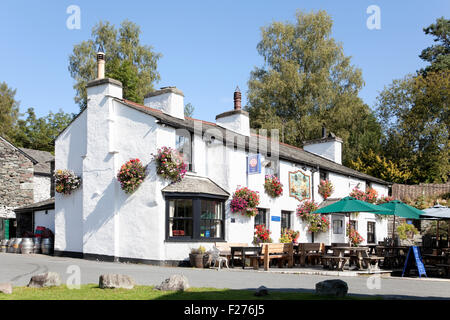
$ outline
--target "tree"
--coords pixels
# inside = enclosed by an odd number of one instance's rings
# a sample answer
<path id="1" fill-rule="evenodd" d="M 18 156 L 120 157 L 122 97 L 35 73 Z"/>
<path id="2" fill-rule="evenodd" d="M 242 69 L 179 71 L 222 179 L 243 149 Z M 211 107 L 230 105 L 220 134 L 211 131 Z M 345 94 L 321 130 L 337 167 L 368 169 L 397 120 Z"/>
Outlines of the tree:
<path id="1" fill-rule="evenodd" d="M 409 75 L 402 79 L 396 80 L 388 87 L 383 90 L 377 99 L 377 114 L 381 123 L 384 135 L 383 144 L 384 156 L 398 165 L 408 167 L 412 172 L 410 183 L 424 182 L 435 183 L 447 182 L 450 169 L 450 138 L 449 134 L 450 122 L 450 111 L 449 107 L 450 95 L 450 69 L 438 72 L 428 72 L 426 76 L 420 75 Z"/>
<path id="2" fill-rule="evenodd" d="M 193 105 L 191 103 L 187 103 L 184 107 L 184 116 L 187 117 L 192 117 L 195 109 Z"/>
<path id="3" fill-rule="evenodd" d="M 54 149 L 53 141 L 61 131 L 67 127 L 72 120 L 74 115 L 65 113 L 61 110 L 56 113 L 50 112 L 46 117 L 37 118 L 33 108 L 28 108 L 26 113 L 27 115 L 26 119 L 22 119 L 18 120 L 14 132 L 14 143 L 16 146 L 38 150 L 47 151 L 53 153 Z"/>
<path id="4" fill-rule="evenodd" d="M 99 46 L 103 47 L 105 54 L 105 76 L 113 78 L 122 82 L 123 86 L 123 97 L 142 104 L 145 94 L 153 90 L 153 83 L 160 80 L 160 76 L 157 70 L 157 63 L 162 54 L 155 53 L 151 46 L 141 44 L 140 39 L 141 32 L 139 26 L 125 19 L 118 30 L 108 22 L 104 22 L 100 21 L 97 25 L 93 27 L 90 39 L 74 46 L 73 52 L 69 58 L 69 70 L 71 75 L 76 81 L 74 88 L 76 91 L 75 102 L 79 104 L 81 110 L 87 105 L 86 86 L 88 81 L 95 79 L 96 75 L 96 53 Z"/>
<path id="5" fill-rule="evenodd" d="M 411 179 L 412 175 L 408 168 L 400 168 L 397 164 L 390 160 L 388 160 L 384 157 L 377 154 L 372 150 L 366 153 L 362 153 L 355 161 L 350 161 L 350 167 L 356 170 L 367 174 L 372 176 L 377 177 L 386 181 L 396 183 L 407 183 Z"/>
<path id="6" fill-rule="evenodd" d="M 262 29 L 262 39 L 257 46 L 258 53 L 263 56 L 265 63 L 263 67 L 256 67 L 251 73 L 248 85 L 248 104 L 245 109 L 250 113 L 251 128 L 279 129 L 281 141 L 301 147 L 303 141 L 319 137 L 323 125 L 344 140 L 344 163 L 356 158 L 363 149 L 377 148 L 381 137 L 381 130 L 374 115 L 357 95 L 363 84 L 361 70 L 351 65 L 350 58 L 344 55 L 342 45 L 330 37 L 332 28 L 332 19 L 323 11 L 307 14 L 297 11 L 295 23 L 287 23 L 275 22 Z"/>
<path id="7" fill-rule="evenodd" d="M 19 114 L 19 102 L 15 100 L 16 89 L 11 88 L 3 81 L 0 85 L 0 135 L 8 139 L 12 139 L 15 124 L 16 124 Z"/>
<path id="8" fill-rule="evenodd" d="M 438 43 L 423 50 L 419 57 L 424 60 L 430 63 L 430 65 L 420 71 L 422 75 L 426 76 L 427 72 L 434 72 L 439 71 L 446 70 L 450 69 L 450 19 L 446 19 L 443 17 L 436 19 L 436 23 L 432 24 L 423 30 L 425 34 L 435 36 L 434 41 Z"/>

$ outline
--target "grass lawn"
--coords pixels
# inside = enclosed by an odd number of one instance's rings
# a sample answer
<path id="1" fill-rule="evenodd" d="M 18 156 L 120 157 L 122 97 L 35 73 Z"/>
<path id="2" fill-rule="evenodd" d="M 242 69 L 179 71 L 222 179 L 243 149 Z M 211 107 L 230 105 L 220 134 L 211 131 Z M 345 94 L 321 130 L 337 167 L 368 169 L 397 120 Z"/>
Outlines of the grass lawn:
<path id="1" fill-rule="evenodd" d="M 318 296 L 313 293 L 269 291 L 269 295 L 264 297 L 258 297 L 254 296 L 254 290 L 236 290 L 209 288 L 191 288 L 184 292 L 164 292 L 157 290 L 152 286 L 135 286 L 133 290 L 121 289 L 101 289 L 95 284 L 82 285 L 80 289 L 69 289 L 64 285 L 57 287 L 38 288 L 18 287 L 14 287 L 12 295 L 0 294 L 0 300 L 159 300 L 261 300 L 321 300 L 338 299 L 331 297 Z M 345 300 L 360 300 L 360 297 L 346 297 Z M 364 300 L 372 298 L 365 298 Z"/>

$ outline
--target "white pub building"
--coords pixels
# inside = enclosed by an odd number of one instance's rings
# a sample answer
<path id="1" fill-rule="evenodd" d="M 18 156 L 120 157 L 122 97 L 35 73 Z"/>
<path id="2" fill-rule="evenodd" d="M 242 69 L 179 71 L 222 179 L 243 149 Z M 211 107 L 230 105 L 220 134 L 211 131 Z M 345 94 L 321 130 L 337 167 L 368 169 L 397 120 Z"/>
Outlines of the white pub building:
<path id="1" fill-rule="evenodd" d="M 252 243 L 256 224 L 263 224 L 269 228 L 273 242 L 279 242 L 281 229 L 286 227 L 300 232 L 298 242 L 312 242 L 312 236 L 296 213 L 297 206 L 306 199 L 325 204 L 347 196 L 356 187 L 363 191 L 368 186 L 375 189 L 379 196 L 387 196 L 389 183 L 341 165 L 342 140 L 331 134 L 305 144 L 304 149 L 287 145 L 254 133 L 250 130 L 248 113 L 241 109 L 240 92 L 235 92 L 234 110 L 217 115 L 215 123 L 184 117 L 184 94 L 174 86 L 148 93 L 142 105 L 123 99 L 121 82 L 104 77 L 103 55 L 99 54 L 98 78 L 87 84 L 88 105 L 55 140 L 55 169 L 70 169 L 83 179 L 81 187 L 68 195 L 57 193 L 55 197 L 55 255 L 72 256 L 110 261 L 132 261 L 162 265 L 175 265 L 187 260 L 191 249 L 201 245 L 208 249 L 219 241 Z M 314 234 L 314 242 L 337 243 L 347 242 L 346 226 L 350 219 L 364 239 L 363 244 L 380 242 L 387 234 L 387 221 L 378 219 L 374 214 L 361 213 L 357 216 L 329 215 L 330 227 L 328 232 Z M 181 150 L 188 165 L 188 172 L 182 181 L 173 183 L 157 174 L 154 156 L 162 146 Z M 146 167 L 147 177 L 135 192 L 128 194 L 123 191 L 116 177 L 122 164 L 137 157 Z M 259 215 L 249 217 L 231 212 L 230 202 L 235 189 L 245 186 L 260 193 Z M 265 174 L 276 174 L 283 185 L 283 195 L 272 199 L 264 191 Z M 327 178 L 334 184 L 334 193 L 325 202 L 318 192 L 319 180 Z M 299 180 L 303 183 L 301 197 L 290 185 Z M 256 164 L 249 173 L 249 163 Z"/>

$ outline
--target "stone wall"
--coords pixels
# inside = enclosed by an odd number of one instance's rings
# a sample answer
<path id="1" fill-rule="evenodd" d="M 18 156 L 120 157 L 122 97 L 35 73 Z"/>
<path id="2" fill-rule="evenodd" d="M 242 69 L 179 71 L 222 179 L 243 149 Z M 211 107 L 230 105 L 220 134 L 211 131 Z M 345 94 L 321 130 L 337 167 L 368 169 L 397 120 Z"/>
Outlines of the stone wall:
<path id="1" fill-rule="evenodd" d="M 33 175 L 34 171 L 32 161 L 17 149 L 2 139 L 0 139 L 0 218 L 15 218 L 15 213 L 11 210 L 17 207 L 33 203 Z"/>

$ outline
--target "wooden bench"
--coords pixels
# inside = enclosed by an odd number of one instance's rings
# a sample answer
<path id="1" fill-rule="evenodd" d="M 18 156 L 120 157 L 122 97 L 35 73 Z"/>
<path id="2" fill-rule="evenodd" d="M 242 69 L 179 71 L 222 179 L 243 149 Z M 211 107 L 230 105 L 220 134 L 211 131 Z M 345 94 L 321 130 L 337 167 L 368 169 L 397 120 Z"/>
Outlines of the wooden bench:
<path id="1" fill-rule="evenodd" d="M 447 277 L 449 277 L 450 271 L 450 264 L 436 264 L 436 267 L 444 269 L 445 275 Z"/>
<path id="2" fill-rule="evenodd" d="M 299 257 L 300 259 L 300 265 L 303 266 L 306 264 L 317 264 L 321 262 L 321 258 L 325 253 L 325 244 L 323 243 L 301 243 L 298 245 L 298 249 L 296 253 L 295 252 L 295 257 Z"/>
<path id="3" fill-rule="evenodd" d="M 384 261 L 384 257 L 383 256 L 367 255 L 366 252 L 363 252 L 363 257 L 362 257 L 364 262 L 367 266 L 367 268 L 370 268 L 374 263 L 374 268 L 379 269 L 379 263 Z"/>
<path id="4" fill-rule="evenodd" d="M 286 260 L 288 263 L 288 267 L 293 267 L 293 243 L 280 243 L 278 244 L 262 244 L 262 248 L 261 255 L 250 257 L 251 263 L 255 270 L 259 269 L 259 264 L 262 260 L 264 264 L 264 270 L 267 271 L 269 270 L 269 264 L 270 260 L 274 259 L 278 259 L 279 264 L 280 268 Z"/>

